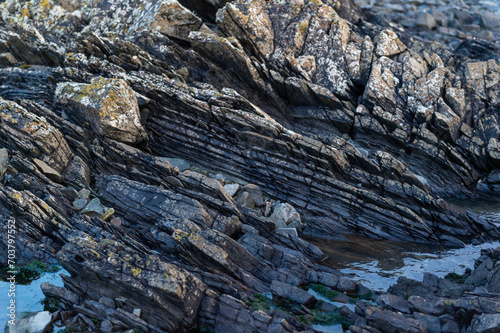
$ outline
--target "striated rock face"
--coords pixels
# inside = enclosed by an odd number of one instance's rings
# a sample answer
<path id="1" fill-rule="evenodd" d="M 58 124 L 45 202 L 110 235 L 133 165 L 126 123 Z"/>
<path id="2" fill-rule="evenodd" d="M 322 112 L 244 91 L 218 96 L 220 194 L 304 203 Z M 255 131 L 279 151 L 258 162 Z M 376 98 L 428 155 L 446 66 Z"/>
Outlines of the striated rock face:
<path id="1" fill-rule="evenodd" d="M 89 1 L 5 1 L 0 4 L 0 134 L 1 158 L 0 214 L 15 219 L 19 232 L 16 241 L 18 262 L 58 260 L 72 275 L 64 277 L 65 288 L 43 287 L 48 296 L 61 300 L 60 320 L 72 310 L 74 322 L 92 328 L 91 317 L 103 321 L 104 328 L 122 332 L 132 328 L 147 332 L 186 331 L 198 325 L 225 332 L 257 331 L 288 332 L 309 330 L 314 313 L 331 315 L 340 313 L 363 332 L 363 324 L 381 331 L 418 330 L 431 327 L 414 316 L 409 319 L 391 312 L 409 305 L 386 297 L 387 308 L 357 311 L 324 307 L 301 286 L 342 293 L 343 300 L 368 294 L 364 287 L 315 262 L 325 257 L 320 250 L 296 235 L 301 232 L 326 237 L 341 237 L 345 232 L 392 240 L 462 246 L 466 242 L 499 239 L 498 227 L 472 213 L 459 213 L 439 197 L 472 195 L 476 186 L 485 192 L 500 190 L 498 106 L 500 67 L 495 59 L 480 61 L 451 53 L 437 43 L 424 44 L 398 32 L 362 21 L 363 14 L 349 1 L 287 1 L 247 0 L 209 3 L 217 8 L 216 29 L 210 30 L 201 20 L 176 1 L 109 0 Z M 276 296 L 274 302 L 293 299 L 289 314 L 270 306 L 263 312 L 259 304 L 270 291 Z M 6 264 L 7 242 L 0 243 L 0 264 Z M 452 325 L 454 319 L 439 317 L 439 325 Z M 1 224 L 2 237 L 7 238 L 8 225 Z"/>
<path id="2" fill-rule="evenodd" d="M 61 173 L 67 166 L 71 157 L 72 153 L 69 146 L 61 132 L 50 124 L 46 119 L 28 111 L 14 102 L 5 100 L 0 98 L 0 109 L 2 120 L 0 124 L 0 134 L 3 139 L 3 144 L 17 150 L 24 151 L 28 156 L 40 158 Z"/>
<path id="3" fill-rule="evenodd" d="M 66 245 L 58 254 L 58 259 L 72 275 L 72 279 L 83 282 L 75 285 L 68 279 L 67 286 L 70 290 L 74 287 L 78 289 L 83 288 L 88 295 L 93 295 L 84 302 L 83 307 L 89 306 L 93 301 L 98 302 L 100 298 L 105 297 L 112 299 L 120 297 L 125 298 L 127 303 L 123 310 L 131 313 L 133 309 L 140 308 L 143 314 L 141 318 L 133 318 L 138 321 L 145 321 L 145 326 L 155 331 L 162 331 L 181 330 L 192 326 L 196 318 L 206 287 L 203 282 L 188 272 L 153 255 L 139 256 L 135 250 L 119 242 L 106 239 L 97 241 L 77 237 L 71 243 Z M 121 318 L 118 312 L 107 319 L 126 320 Z M 139 299 L 136 295 L 143 295 Z"/>

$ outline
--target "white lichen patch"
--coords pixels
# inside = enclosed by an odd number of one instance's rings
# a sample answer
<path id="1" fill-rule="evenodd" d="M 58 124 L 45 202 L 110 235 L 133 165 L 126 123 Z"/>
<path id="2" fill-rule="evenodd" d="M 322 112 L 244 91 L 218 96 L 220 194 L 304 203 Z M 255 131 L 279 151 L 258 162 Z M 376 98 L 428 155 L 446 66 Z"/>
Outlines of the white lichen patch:
<path id="1" fill-rule="evenodd" d="M 375 41 L 376 47 L 375 52 L 379 57 L 386 56 L 391 56 L 396 55 L 405 51 L 407 47 L 399 39 L 397 35 L 390 29 L 385 29 L 380 34 L 375 37 Z"/>

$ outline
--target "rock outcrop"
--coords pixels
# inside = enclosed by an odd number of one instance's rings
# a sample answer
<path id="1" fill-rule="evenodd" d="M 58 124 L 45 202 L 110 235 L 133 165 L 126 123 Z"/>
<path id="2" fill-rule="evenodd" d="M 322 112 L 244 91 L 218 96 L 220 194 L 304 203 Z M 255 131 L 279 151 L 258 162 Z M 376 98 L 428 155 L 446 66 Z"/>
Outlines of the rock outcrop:
<path id="1" fill-rule="evenodd" d="M 469 212 L 461 214 L 440 197 L 473 195 L 476 188 L 487 193 L 500 190 L 499 119 L 500 67 L 496 59 L 474 59 L 452 53 L 439 44 L 416 41 L 400 31 L 364 22 L 362 12 L 350 1 L 289 1 L 243 0 L 209 3 L 218 10 L 213 30 L 175 0 L 159 1 L 95 0 L 91 1 L 33 0 L 22 2 L 7 0 L 0 3 L 0 175 L 0 214 L 17 223 L 17 261 L 58 261 L 72 276 L 64 276 L 64 289 L 44 284 L 44 292 L 62 305 L 54 321 L 97 330 L 92 318 L 101 321 L 100 329 L 119 331 L 134 329 L 146 332 L 185 331 L 202 325 L 220 332 L 260 331 L 277 332 L 306 331 L 323 316 L 340 316 L 354 325 L 351 331 L 420 331 L 437 327 L 434 309 L 417 311 L 403 299 L 382 297 L 378 309 L 359 303 L 356 312 L 323 304 L 308 292 L 308 288 L 330 292 L 346 303 L 352 297 L 371 297 L 365 287 L 318 263 L 324 253 L 298 236 L 303 232 L 324 237 L 341 237 L 345 232 L 398 241 L 463 246 L 465 242 L 499 239 L 499 227 Z M 436 285 L 418 285 L 428 293 L 462 296 L 466 286 L 453 288 L 439 280 Z M 439 327 L 469 327 L 449 308 L 438 314 Z M 497 321 L 492 312 L 483 311 L 480 316 L 469 316 L 486 330 Z M 0 243 L 0 264 L 6 264 L 7 242 Z M 7 238 L 8 224 L 0 224 L 2 238 Z"/>

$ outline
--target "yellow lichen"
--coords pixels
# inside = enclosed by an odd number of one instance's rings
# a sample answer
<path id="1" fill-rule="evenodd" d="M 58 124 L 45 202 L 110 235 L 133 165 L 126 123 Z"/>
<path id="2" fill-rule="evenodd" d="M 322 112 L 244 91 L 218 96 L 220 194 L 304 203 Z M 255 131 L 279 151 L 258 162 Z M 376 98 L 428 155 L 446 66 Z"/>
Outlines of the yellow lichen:
<path id="1" fill-rule="evenodd" d="M 139 268 L 132 268 L 131 271 L 134 276 L 137 276 L 143 271 Z"/>

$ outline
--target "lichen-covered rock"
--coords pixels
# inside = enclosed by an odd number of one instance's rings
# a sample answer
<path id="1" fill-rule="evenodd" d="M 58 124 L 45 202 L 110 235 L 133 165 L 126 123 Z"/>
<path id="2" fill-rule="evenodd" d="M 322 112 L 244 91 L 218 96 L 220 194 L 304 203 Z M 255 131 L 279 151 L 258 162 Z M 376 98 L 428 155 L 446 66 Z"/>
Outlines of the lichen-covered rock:
<path id="1" fill-rule="evenodd" d="M 139 109 L 135 95 L 133 91 L 124 80 L 109 79 L 101 78 L 94 78 L 90 84 L 64 83 L 57 86 L 56 97 L 59 102 L 67 108 L 66 113 L 78 120 L 88 122 L 96 134 L 105 136 L 112 139 L 127 143 L 137 143 L 143 141 L 146 137 L 146 133 L 143 128 L 140 119 Z"/>
<path id="2" fill-rule="evenodd" d="M 46 119 L 38 116 L 26 110 L 17 104 L 0 98 L 0 113 L 1 117 L 0 128 L 0 137 L 2 137 L 4 143 L 21 150 L 31 157 L 38 158 L 60 173 L 66 168 L 72 156 L 71 151 L 62 133 L 51 125 Z"/>
<path id="3" fill-rule="evenodd" d="M 85 238 L 75 238 L 71 244 L 67 244 L 58 255 L 58 259 L 65 269 L 72 274 L 71 279 L 78 279 L 84 282 L 87 295 L 93 295 L 94 302 L 103 296 L 113 299 L 121 297 L 128 299 L 124 310 L 132 313 L 133 308 L 142 308 L 142 317 L 153 331 L 171 331 L 184 329 L 193 325 L 206 288 L 202 281 L 183 269 L 162 260 L 157 256 L 150 254 L 139 255 L 132 249 L 116 241 L 108 240 L 95 241 Z M 139 299 L 135 295 L 142 295 Z M 106 318 L 97 318 L 103 320 Z"/>
<path id="4" fill-rule="evenodd" d="M 3 20 L 18 25 L 34 22 L 38 28 L 63 36 L 68 32 L 72 34 L 82 29 L 83 22 L 88 21 L 84 31 L 113 35 L 132 35 L 144 31 L 155 31 L 174 38 L 187 39 L 189 32 L 199 30 L 210 31 L 199 18 L 175 0 L 158 0 L 150 2 L 145 2 L 141 0 L 128 1 L 118 0 L 63 1 L 56 0 L 32 0 L 21 2 L 7 0 L 0 5 Z"/>
<path id="5" fill-rule="evenodd" d="M 385 57 L 381 57 L 373 65 L 364 94 L 364 98 L 366 102 L 374 105 L 378 105 L 385 110 L 390 111 L 394 110 L 397 104 L 397 95 L 396 88 L 399 84 L 399 79 L 391 69 L 393 62 L 389 59 Z"/>
<path id="6" fill-rule="evenodd" d="M 396 55 L 405 51 L 407 46 L 403 44 L 398 37 L 392 30 L 386 29 L 381 32 L 381 33 L 377 35 L 374 41 L 375 47 L 375 52 L 379 57 L 384 56 L 391 56 Z"/>

